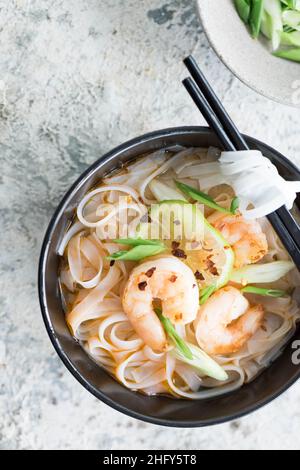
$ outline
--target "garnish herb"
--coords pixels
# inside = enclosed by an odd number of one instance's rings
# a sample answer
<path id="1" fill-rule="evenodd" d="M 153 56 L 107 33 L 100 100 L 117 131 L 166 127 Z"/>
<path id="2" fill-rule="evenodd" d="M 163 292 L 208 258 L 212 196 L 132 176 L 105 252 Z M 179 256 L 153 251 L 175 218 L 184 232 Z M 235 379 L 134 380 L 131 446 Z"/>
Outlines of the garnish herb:
<path id="1" fill-rule="evenodd" d="M 208 286 L 203 289 L 202 290 L 200 296 L 200 305 L 204 305 L 211 296 L 215 291 L 216 290 L 216 286 L 214 285 L 210 285 L 212 286 Z"/>
<path id="2" fill-rule="evenodd" d="M 174 343 L 181 354 L 186 358 L 190 360 L 193 360 L 193 355 L 190 349 L 187 345 L 185 341 L 179 336 L 174 327 L 169 319 L 163 316 L 161 309 L 156 308 L 155 311 L 163 326 L 166 332 L 170 338 Z"/>
<path id="3" fill-rule="evenodd" d="M 260 288 L 253 286 L 247 286 L 240 290 L 244 293 L 251 293 L 264 296 L 275 297 L 275 298 L 284 297 L 286 294 L 286 292 L 282 290 L 268 289 L 264 288 Z"/>
<path id="4" fill-rule="evenodd" d="M 156 255 L 164 251 L 167 248 L 163 245 L 140 245 L 135 247 L 128 251 L 123 250 L 115 253 L 107 257 L 107 259 L 112 260 L 135 261 L 139 261 L 145 258 Z"/>
<path id="5" fill-rule="evenodd" d="M 228 380 L 228 375 L 224 369 L 214 360 L 198 347 L 190 343 L 187 343 L 189 348 L 193 355 L 193 360 L 191 360 L 182 355 L 176 347 L 171 353 L 173 355 L 179 360 L 190 365 L 198 370 L 203 374 L 222 382 Z"/>
<path id="6" fill-rule="evenodd" d="M 251 3 L 251 9 L 249 17 L 249 24 L 253 38 L 257 38 L 259 35 L 261 27 L 262 18 L 263 10 L 263 6 L 264 0 L 252 0 Z"/>
<path id="7" fill-rule="evenodd" d="M 289 60 L 297 62 L 300 62 L 300 48 L 295 48 L 291 49 L 286 49 L 275 51 L 274 54 L 275 55 L 278 57 Z"/>
<path id="8" fill-rule="evenodd" d="M 228 214 L 235 214 L 238 208 L 239 204 L 238 198 L 234 198 L 232 202 L 230 210 L 224 208 L 214 201 L 214 199 L 205 193 L 194 188 L 186 184 L 176 181 L 175 182 L 177 186 L 182 192 L 190 197 L 195 200 L 217 211 Z"/>
<path id="9" fill-rule="evenodd" d="M 234 0 L 234 3 L 237 11 L 241 19 L 242 19 L 247 25 L 249 20 L 250 14 L 250 0 Z"/>
<path id="10" fill-rule="evenodd" d="M 233 215 L 235 215 L 239 207 L 239 198 L 237 197 L 236 197 L 232 200 L 231 204 L 230 211 Z"/>

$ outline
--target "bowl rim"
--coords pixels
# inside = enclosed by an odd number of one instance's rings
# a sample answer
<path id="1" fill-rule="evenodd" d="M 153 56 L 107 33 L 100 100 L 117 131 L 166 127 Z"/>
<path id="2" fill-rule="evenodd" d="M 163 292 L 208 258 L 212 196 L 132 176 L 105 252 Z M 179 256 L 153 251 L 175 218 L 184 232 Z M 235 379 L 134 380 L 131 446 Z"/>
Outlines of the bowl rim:
<path id="1" fill-rule="evenodd" d="M 83 387 L 98 399 L 112 408 L 130 417 L 152 424 L 169 427 L 186 428 L 194 428 L 210 426 L 220 424 L 241 418 L 255 411 L 268 404 L 277 398 L 292 386 L 300 378 L 300 369 L 294 373 L 290 380 L 267 398 L 261 400 L 253 405 L 248 406 L 242 411 L 229 415 L 193 422 L 189 420 L 185 421 L 179 421 L 161 418 L 152 417 L 132 410 L 114 401 L 99 389 L 90 384 L 88 380 L 76 369 L 60 344 L 53 329 L 51 319 L 49 314 L 45 290 L 45 265 L 51 240 L 52 234 L 54 232 L 57 220 L 64 211 L 65 204 L 75 191 L 77 187 L 95 171 L 100 164 L 127 150 L 140 144 L 150 142 L 157 138 L 162 138 L 171 136 L 196 135 L 200 133 L 215 135 L 210 128 L 203 126 L 184 126 L 182 127 L 175 127 L 154 131 L 132 139 L 116 147 L 99 158 L 82 173 L 71 186 L 62 198 L 49 222 L 43 241 L 40 254 L 38 268 L 38 291 L 40 307 L 43 320 L 50 340 L 59 357 L 68 370 Z M 247 140 L 256 144 L 263 146 L 284 162 L 286 167 L 297 174 L 300 179 L 300 169 L 276 150 L 260 141 L 254 138 L 244 135 Z"/>

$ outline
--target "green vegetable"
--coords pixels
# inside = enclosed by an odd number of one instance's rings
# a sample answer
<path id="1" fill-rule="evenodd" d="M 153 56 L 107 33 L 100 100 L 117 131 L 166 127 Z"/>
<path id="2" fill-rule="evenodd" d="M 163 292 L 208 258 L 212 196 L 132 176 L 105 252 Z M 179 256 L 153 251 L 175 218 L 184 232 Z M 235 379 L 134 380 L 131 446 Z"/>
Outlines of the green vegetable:
<path id="1" fill-rule="evenodd" d="M 112 260 L 135 261 L 139 261 L 145 258 L 156 255 L 164 251 L 165 251 L 166 247 L 161 245 L 140 245 L 135 247 L 129 251 L 120 251 L 109 256 L 107 259 Z"/>
<path id="2" fill-rule="evenodd" d="M 203 374 L 220 381 L 225 381 L 228 379 L 228 375 L 221 366 L 198 347 L 190 343 L 184 341 L 178 334 L 169 319 L 163 316 L 162 310 L 157 308 L 155 311 L 159 318 L 166 332 L 175 345 L 175 349 L 171 352 L 175 357 L 177 359 L 192 366 L 197 369 Z"/>
<path id="3" fill-rule="evenodd" d="M 263 10 L 264 0 L 252 0 L 251 3 L 251 8 L 249 18 L 249 24 L 252 34 L 253 38 L 257 38 L 259 35 L 261 27 L 261 25 Z"/>
<path id="4" fill-rule="evenodd" d="M 282 3 L 286 5 L 291 9 L 296 9 L 297 5 L 297 0 L 282 0 Z"/>
<path id="5" fill-rule="evenodd" d="M 263 288 L 259 288 L 254 286 L 248 286 L 240 290 L 244 293 L 251 293 L 264 296 L 268 296 L 277 298 L 280 297 L 284 297 L 286 294 L 286 292 L 281 290 L 276 290 Z"/>
<path id="6" fill-rule="evenodd" d="M 287 25 L 284 25 L 283 28 L 283 32 L 288 33 L 294 32 L 295 30 L 291 27 Z"/>
<path id="7" fill-rule="evenodd" d="M 293 46 L 300 47 L 300 31 L 292 31 L 288 33 L 287 32 L 283 32 L 281 36 L 281 43 L 284 45 L 289 46 Z"/>
<path id="8" fill-rule="evenodd" d="M 280 279 L 286 275 L 290 271 L 295 267 L 292 261 L 276 261 L 264 264 L 257 264 L 249 265 L 237 270 L 232 271 L 230 278 L 231 281 L 241 284 L 258 283 L 263 283 L 274 282 Z"/>
<path id="9" fill-rule="evenodd" d="M 217 211 L 228 214 L 234 214 L 239 206 L 238 198 L 233 199 L 232 203 L 233 205 L 233 210 L 231 209 L 229 210 L 224 208 L 215 202 L 214 199 L 205 193 L 194 188 L 186 184 L 176 181 L 176 184 L 179 189 L 193 199 Z"/>
<path id="10" fill-rule="evenodd" d="M 211 296 L 216 290 L 215 284 L 210 286 L 206 287 L 201 291 L 200 300 L 200 305 L 204 305 Z"/>
<path id="11" fill-rule="evenodd" d="M 248 25 L 252 35 L 255 39 L 261 33 L 272 42 L 273 54 L 277 57 L 296 62 L 300 62 L 300 29 L 300 0 L 234 0 L 234 4 L 237 11 L 242 20 Z"/>
<path id="12" fill-rule="evenodd" d="M 289 49 L 275 51 L 273 54 L 278 57 L 281 58 L 296 62 L 300 62 L 300 46 L 299 48 Z"/>
<path id="13" fill-rule="evenodd" d="M 267 20 L 269 23 L 270 38 L 272 42 L 273 50 L 276 50 L 280 44 L 281 34 L 283 30 L 283 25 L 281 5 L 280 0 L 264 0 L 264 9 Z"/>
<path id="14" fill-rule="evenodd" d="M 236 197 L 232 200 L 231 204 L 230 211 L 233 215 L 235 215 L 239 207 L 239 198 L 237 197 Z"/>
<path id="15" fill-rule="evenodd" d="M 161 322 L 166 332 L 175 345 L 180 354 L 185 358 L 189 360 L 193 360 L 193 355 L 190 349 L 187 345 L 185 341 L 179 336 L 175 329 L 170 320 L 163 315 L 161 309 L 155 309 L 155 311 Z"/>
<path id="16" fill-rule="evenodd" d="M 228 380 L 228 376 L 225 370 L 215 361 L 203 351 L 198 347 L 192 344 L 188 343 L 186 344 L 192 353 L 193 359 L 189 359 L 184 356 L 177 348 L 171 352 L 175 357 L 177 359 L 181 361 L 190 365 L 201 372 L 202 374 L 217 380 L 220 381 L 224 381 Z"/>
<path id="17" fill-rule="evenodd" d="M 267 39 L 271 40 L 272 34 L 272 20 L 269 14 L 268 15 L 264 9 L 263 11 L 261 23 L 261 32 Z"/>
<path id="18" fill-rule="evenodd" d="M 284 25 L 286 25 L 294 30 L 300 30 L 300 12 L 298 11 L 289 10 L 285 10 L 282 15 Z"/>
<path id="19" fill-rule="evenodd" d="M 241 19 L 247 24 L 248 24 L 248 22 L 250 14 L 250 0 L 234 0 L 234 3 L 237 11 Z"/>
<path id="20" fill-rule="evenodd" d="M 288 8 L 292 9 L 296 9 L 297 7 L 297 0 L 282 0 L 282 2 L 285 6 L 286 4 Z"/>

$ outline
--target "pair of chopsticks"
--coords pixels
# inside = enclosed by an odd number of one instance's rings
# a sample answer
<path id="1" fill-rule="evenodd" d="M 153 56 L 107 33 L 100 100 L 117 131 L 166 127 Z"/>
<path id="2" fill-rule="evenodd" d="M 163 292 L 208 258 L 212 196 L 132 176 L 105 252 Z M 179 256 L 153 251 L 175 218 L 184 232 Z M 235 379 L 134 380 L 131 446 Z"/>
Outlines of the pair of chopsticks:
<path id="1" fill-rule="evenodd" d="M 182 82 L 196 105 L 209 125 L 214 131 L 226 151 L 250 150 L 248 144 L 230 117 L 209 83 L 193 57 L 189 56 L 183 61 L 192 77 L 187 78 Z M 267 217 L 296 265 L 300 268 L 300 228 L 294 218 L 284 205 Z"/>

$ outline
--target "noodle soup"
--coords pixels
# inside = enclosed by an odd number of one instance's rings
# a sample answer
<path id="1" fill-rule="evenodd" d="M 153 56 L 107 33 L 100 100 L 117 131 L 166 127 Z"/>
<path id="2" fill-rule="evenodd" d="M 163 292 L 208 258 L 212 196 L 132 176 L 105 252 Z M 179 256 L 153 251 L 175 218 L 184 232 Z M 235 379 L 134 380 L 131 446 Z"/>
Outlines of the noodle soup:
<path id="1" fill-rule="evenodd" d="M 289 338 L 295 331 L 300 311 L 293 294 L 299 283 L 299 274 L 266 218 L 248 220 L 241 213 L 241 206 L 232 187 L 224 182 L 214 171 L 220 152 L 214 148 L 205 149 L 193 148 L 176 152 L 163 150 L 145 156 L 104 178 L 95 189 L 87 194 L 79 204 L 76 218 L 62 241 L 59 252 L 62 257 L 60 281 L 65 302 L 66 320 L 72 333 L 91 357 L 127 388 L 150 395 L 165 394 L 178 398 L 202 399 L 216 396 L 235 390 L 255 377 L 276 358 Z"/>

